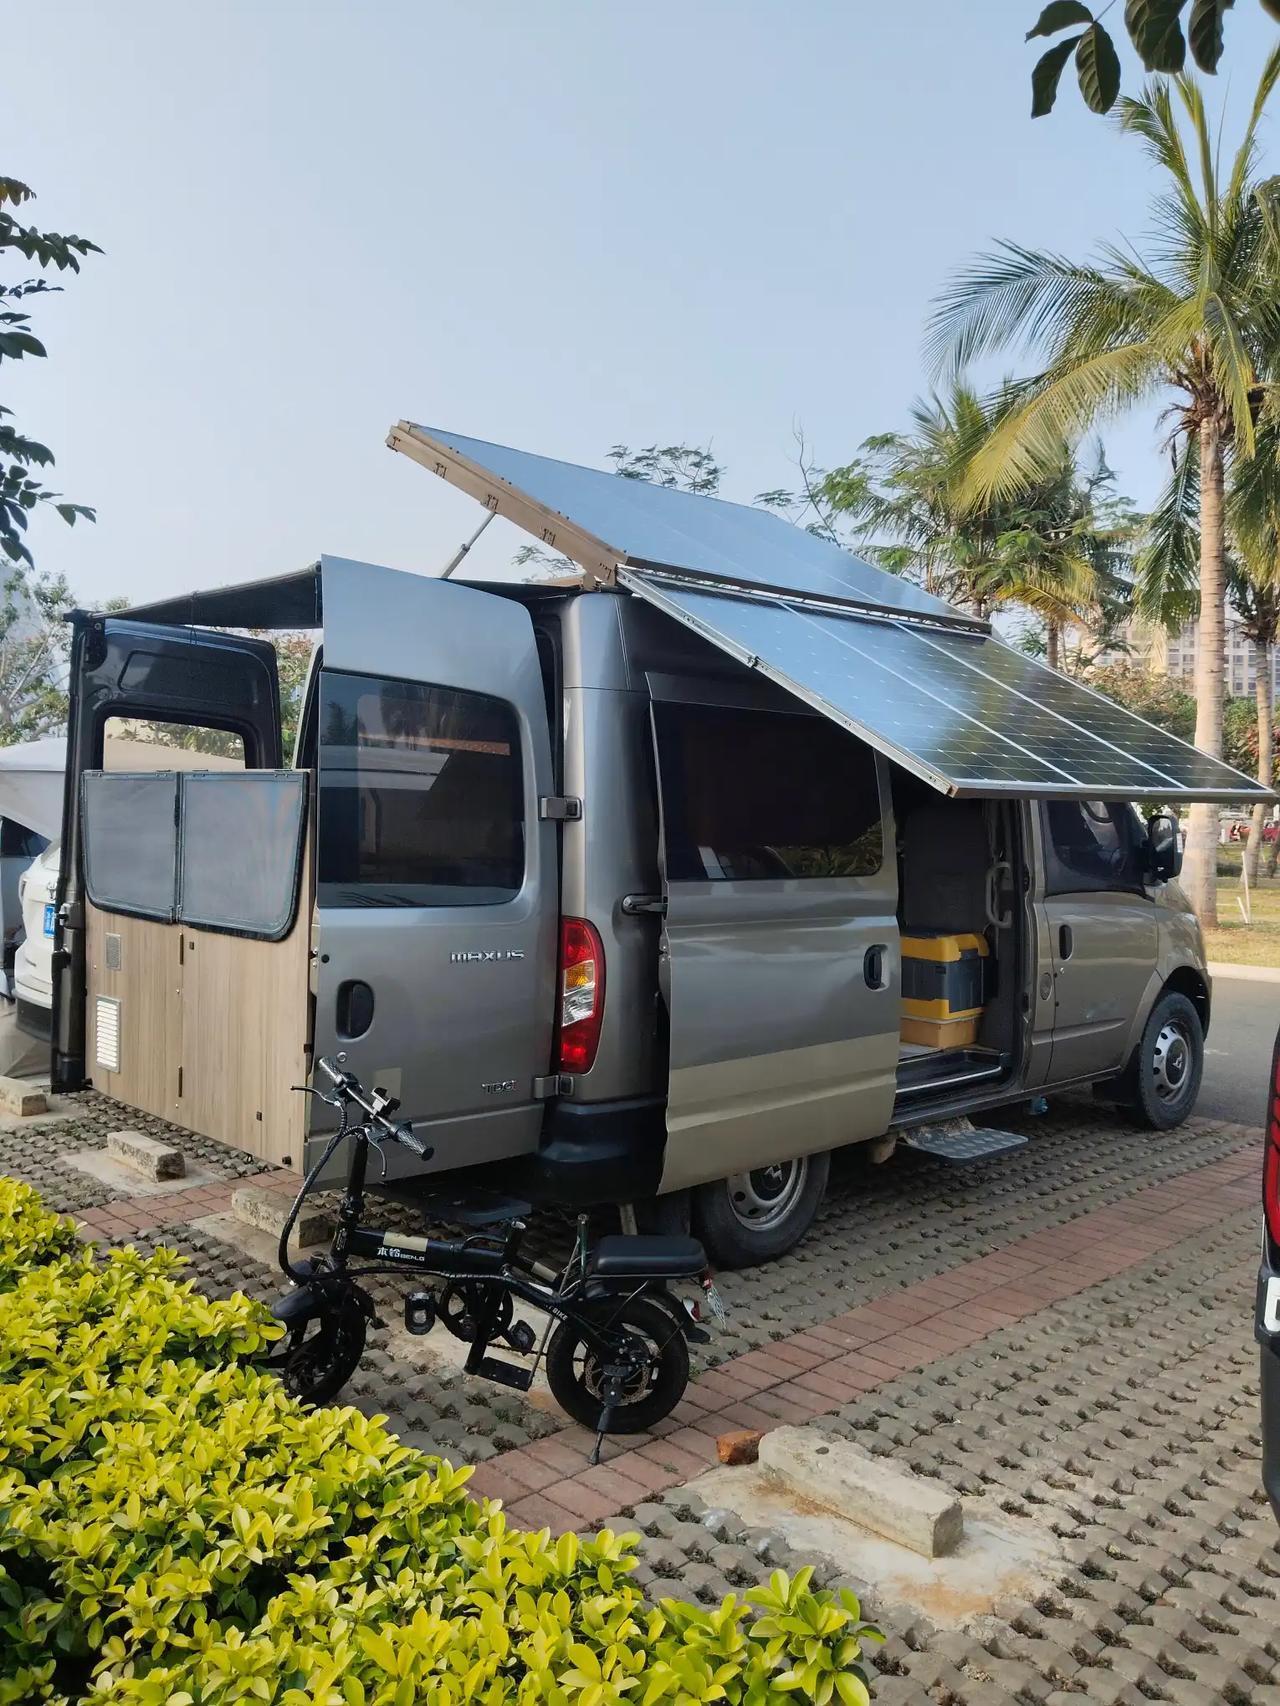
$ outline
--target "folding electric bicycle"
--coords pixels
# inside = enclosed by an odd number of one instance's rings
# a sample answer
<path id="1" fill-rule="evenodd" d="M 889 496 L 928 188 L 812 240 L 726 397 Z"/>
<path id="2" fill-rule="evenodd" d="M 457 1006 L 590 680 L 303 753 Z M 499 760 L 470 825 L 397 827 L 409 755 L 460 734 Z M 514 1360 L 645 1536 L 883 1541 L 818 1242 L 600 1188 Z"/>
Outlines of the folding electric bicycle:
<path id="1" fill-rule="evenodd" d="M 573 1419 L 596 1433 L 595 1460 L 605 1433 L 644 1431 L 667 1416 L 681 1399 L 690 1376 L 688 1341 L 707 1341 L 692 1308 L 667 1290 L 672 1281 L 700 1281 L 717 1316 L 722 1314 L 700 1242 L 689 1237 L 610 1235 L 589 1243 L 587 1215 L 578 1216 L 573 1253 L 559 1270 L 522 1254 L 527 1204 L 449 1205 L 449 1217 L 477 1229 L 455 1242 L 362 1225 L 369 1153 L 393 1141 L 425 1161 L 432 1153 L 407 1124 L 392 1123 L 400 1103 L 380 1088 L 368 1093 L 339 1057 L 316 1062 L 332 1091 L 303 1087 L 339 1111 L 340 1124 L 300 1188 L 282 1230 L 278 1261 L 293 1286 L 273 1307 L 287 1333 L 269 1360 L 291 1394 L 314 1405 L 332 1400 L 358 1367 L 376 1306 L 359 1281 L 375 1274 L 408 1272 L 435 1283 L 404 1298 L 404 1328 L 415 1337 L 427 1334 L 438 1320 L 469 1347 L 464 1371 L 522 1391 L 530 1387 L 541 1359 L 552 1395 Z M 287 1246 L 300 1211 L 338 1147 L 349 1141 L 348 1170 L 331 1246 L 324 1254 L 294 1262 Z M 517 1299 L 548 1318 L 540 1334 L 529 1322 L 514 1317 Z M 489 1353 L 498 1344 L 526 1361 L 519 1363 Z"/>

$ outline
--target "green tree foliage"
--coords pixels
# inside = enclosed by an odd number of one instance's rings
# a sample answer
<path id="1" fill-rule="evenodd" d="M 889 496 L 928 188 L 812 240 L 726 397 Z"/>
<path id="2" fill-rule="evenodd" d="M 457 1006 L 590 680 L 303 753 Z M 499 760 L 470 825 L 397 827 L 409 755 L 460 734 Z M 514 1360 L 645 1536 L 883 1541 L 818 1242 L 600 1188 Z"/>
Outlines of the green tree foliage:
<path id="1" fill-rule="evenodd" d="M 11 563 L 0 582 L 0 746 L 10 745 L 64 729 L 67 715 L 67 672 L 69 632 L 66 619 L 74 601 L 64 579 L 31 569 L 24 562 Z"/>
<path id="2" fill-rule="evenodd" d="M 1043 626 L 1045 655 L 1058 667 L 1060 637 L 1069 629 L 1109 632 L 1127 601 L 1128 550 L 1133 524 L 1099 445 L 1088 468 L 1080 465 L 1068 442 L 1059 440 L 1025 490 L 971 500 L 968 490 L 972 463 L 1019 394 L 1011 388 L 987 400 L 960 378 L 943 395 L 916 402 L 909 430 L 867 439 L 855 461 L 824 474 L 809 469 L 804 492 L 789 495 L 793 509 L 807 502 L 833 537 L 843 524 L 846 541 L 882 566 L 914 580 L 933 593 L 985 616 L 998 608 L 1016 606 L 1030 610 Z M 778 508 L 785 493 L 764 494 Z"/>
<path id="3" fill-rule="evenodd" d="M 41 505 L 50 504 L 69 526 L 79 519 L 94 520 L 93 510 L 62 500 L 61 495 L 45 487 L 31 470 L 50 467 L 55 459 L 47 446 L 19 432 L 12 422 L 12 411 L 0 404 L 0 549 L 11 563 L 34 565 L 25 537 L 30 513 Z M 33 199 L 31 188 L 15 179 L 0 176 L 0 261 L 20 260 L 43 269 L 78 272 L 81 257 L 101 251 L 88 239 L 42 231 L 20 223 L 13 211 Z M 19 303 L 59 288 L 44 277 L 18 277 L 15 281 L 0 277 L 0 363 L 47 356 L 44 344 L 32 333 L 30 316 Z"/>
<path id="4" fill-rule="evenodd" d="M 1174 678 L 1165 673 L 1152 671 L 1135 662 L 1122 661 L 1099 665 L 1088 671 L 1088 685 L 1140 716 L 1183 740 L 1190 741 L 1193 737 L 1195 721 L 1195 698 Z"/>
<path id="5" fill-rule="evenodd" d="M 1086 105 L 1095 113 L 1106 113 L 1114 106 L 1121 88 L 1121 66 L 1115 43 L 1103 19 L 1113 7 L 1106 3 L 1099 17 L 1079 0 L 1050 0 L 1025 37 L 1028 41 L 1062 36 L 1039 58 L 1032 72 L 1032 117 L 1043 116 L 1053 109 L 1064 67 L 1074 59 L 1078 84 Z M 1204 73 L 1216 73 L 1223 52 L 1225 14 L 1234 7 L 1235 0 L 1127 0 L 1122 17 L 1128 36 L 1148 72 L 1181 74 L 1189 56 Z M 1280 21 L 1280 0 L 1258 0 L 1265 13 Z"/>
<path id="6" fill-rule="evenodd" d="M 1122 102 L 1121 129 L 1139 143 L 1163 174 L 1163 186 L 1153 201 L 1154 232 L 1145 252 L 1108 244 L 1086 263 L 1007 242 L 963 269 L 938 303 L 930 332 L 937 357 L 961 367 L 977 357 L 1014 346 L 1029 349 L 1044 361 L 973 461 L 969 496 L 976 502 L 1030 488 L 1051 446 L 1138 402 L 1172 398 L 1176 441 L 1195 436 L 1199 468 L 1199 625 L 1196 745 L 1216 755 L 1222 751 L 1226 569 L 1225 479 L 1228 462 L 1254 455 L 1259 415 L 1271 408 L 1270 381 L 1280 359 L 1280 232 L 1256 175 L 1258 123 L 1280 73 L 1279 48 L 1267 60 L 1240 145 L 1224 168 L 1198 83 L 1188 77 L 1150 82 L 1140 99 Z M 1192 807 L 1184 885 L 1202 924 L 1216 923 L 1216 807 Z"/>

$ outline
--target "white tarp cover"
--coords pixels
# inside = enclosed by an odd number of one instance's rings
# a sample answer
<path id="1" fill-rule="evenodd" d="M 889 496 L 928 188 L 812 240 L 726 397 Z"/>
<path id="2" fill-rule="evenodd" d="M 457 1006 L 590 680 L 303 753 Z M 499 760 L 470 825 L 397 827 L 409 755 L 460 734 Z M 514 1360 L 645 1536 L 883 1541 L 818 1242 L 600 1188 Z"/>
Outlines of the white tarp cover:
<path id="1" fill-rule="evenodd" d="M 0 816 L 20 824 L 51 841 L 58 840 L 61 835 L 66 748 L 65 736 L 49 736 L 31 742 L 0 748 Z"/>

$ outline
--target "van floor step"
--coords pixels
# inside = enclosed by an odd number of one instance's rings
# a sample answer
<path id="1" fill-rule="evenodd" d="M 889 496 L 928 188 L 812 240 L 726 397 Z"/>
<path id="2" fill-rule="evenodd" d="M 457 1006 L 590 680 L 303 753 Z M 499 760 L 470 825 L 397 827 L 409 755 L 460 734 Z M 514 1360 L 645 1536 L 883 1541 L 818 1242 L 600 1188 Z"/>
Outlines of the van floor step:
<path id="1" fill-rule="evenodd" d="M 992 1128 L 975 1128 L 969 1121 L 953 1121 L 940 1124 L 916 1127 L 902 1134 L 900 1141 L 906 1147 L 939 1160 L 961 1165 L 987 1160 L 1023 1147 L 1029 1141 L 1025 1136 Z"/>

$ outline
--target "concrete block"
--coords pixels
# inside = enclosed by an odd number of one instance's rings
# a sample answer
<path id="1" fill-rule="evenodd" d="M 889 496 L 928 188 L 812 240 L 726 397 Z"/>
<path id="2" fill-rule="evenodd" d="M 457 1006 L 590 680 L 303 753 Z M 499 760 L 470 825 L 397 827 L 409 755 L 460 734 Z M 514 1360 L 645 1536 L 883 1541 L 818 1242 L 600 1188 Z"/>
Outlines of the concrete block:
<path id="1" fill-rule="evenodd" d="M 0 1112 L 22 1118 L 44 1114 L 49 1111 L 45 1090 L 23 1079 L 0 1075 Z"/>
<path id="2" fill-rule="evenodd" d="M 838 1437 L 810 1427 L 782 1427 L 763 1435 L 759 1450 L 759 1465 L 771 1478 L 802 1499 L 926 1557 L 935 1559 L 955 1552 L 963 1537 L 963 1510 L 954 1493 L 936 1483 L 904 1472 L 884 1457 L 879 1459 Z"/>
<path id="3" fill-rule="evenodd" d="M 186 1162 L 182 1151 L 173 1145 L 135 1130 L 127 1129 L 108 1133 L 106 1143 L 108 1155 L 149 1180 L 156 1181 L 183 1178 L 186 1173 Z"/>
<path id="4" fill-rule="evenodd" d="M 268 1233 L 278 1240 L 283 1228 L 291 1202 L 290 1198 L 256 1184 L 247 1184 L 235 1189 L 232 1198 L 232 1212 L 237 1219 L 256 1230 Z M 311 1205 L 304 1205 L 293 1232 L 293 1242 L 301 1247 L 327 1242 L 333 1233 L 333 1221 L 324 1211 Z"/>

